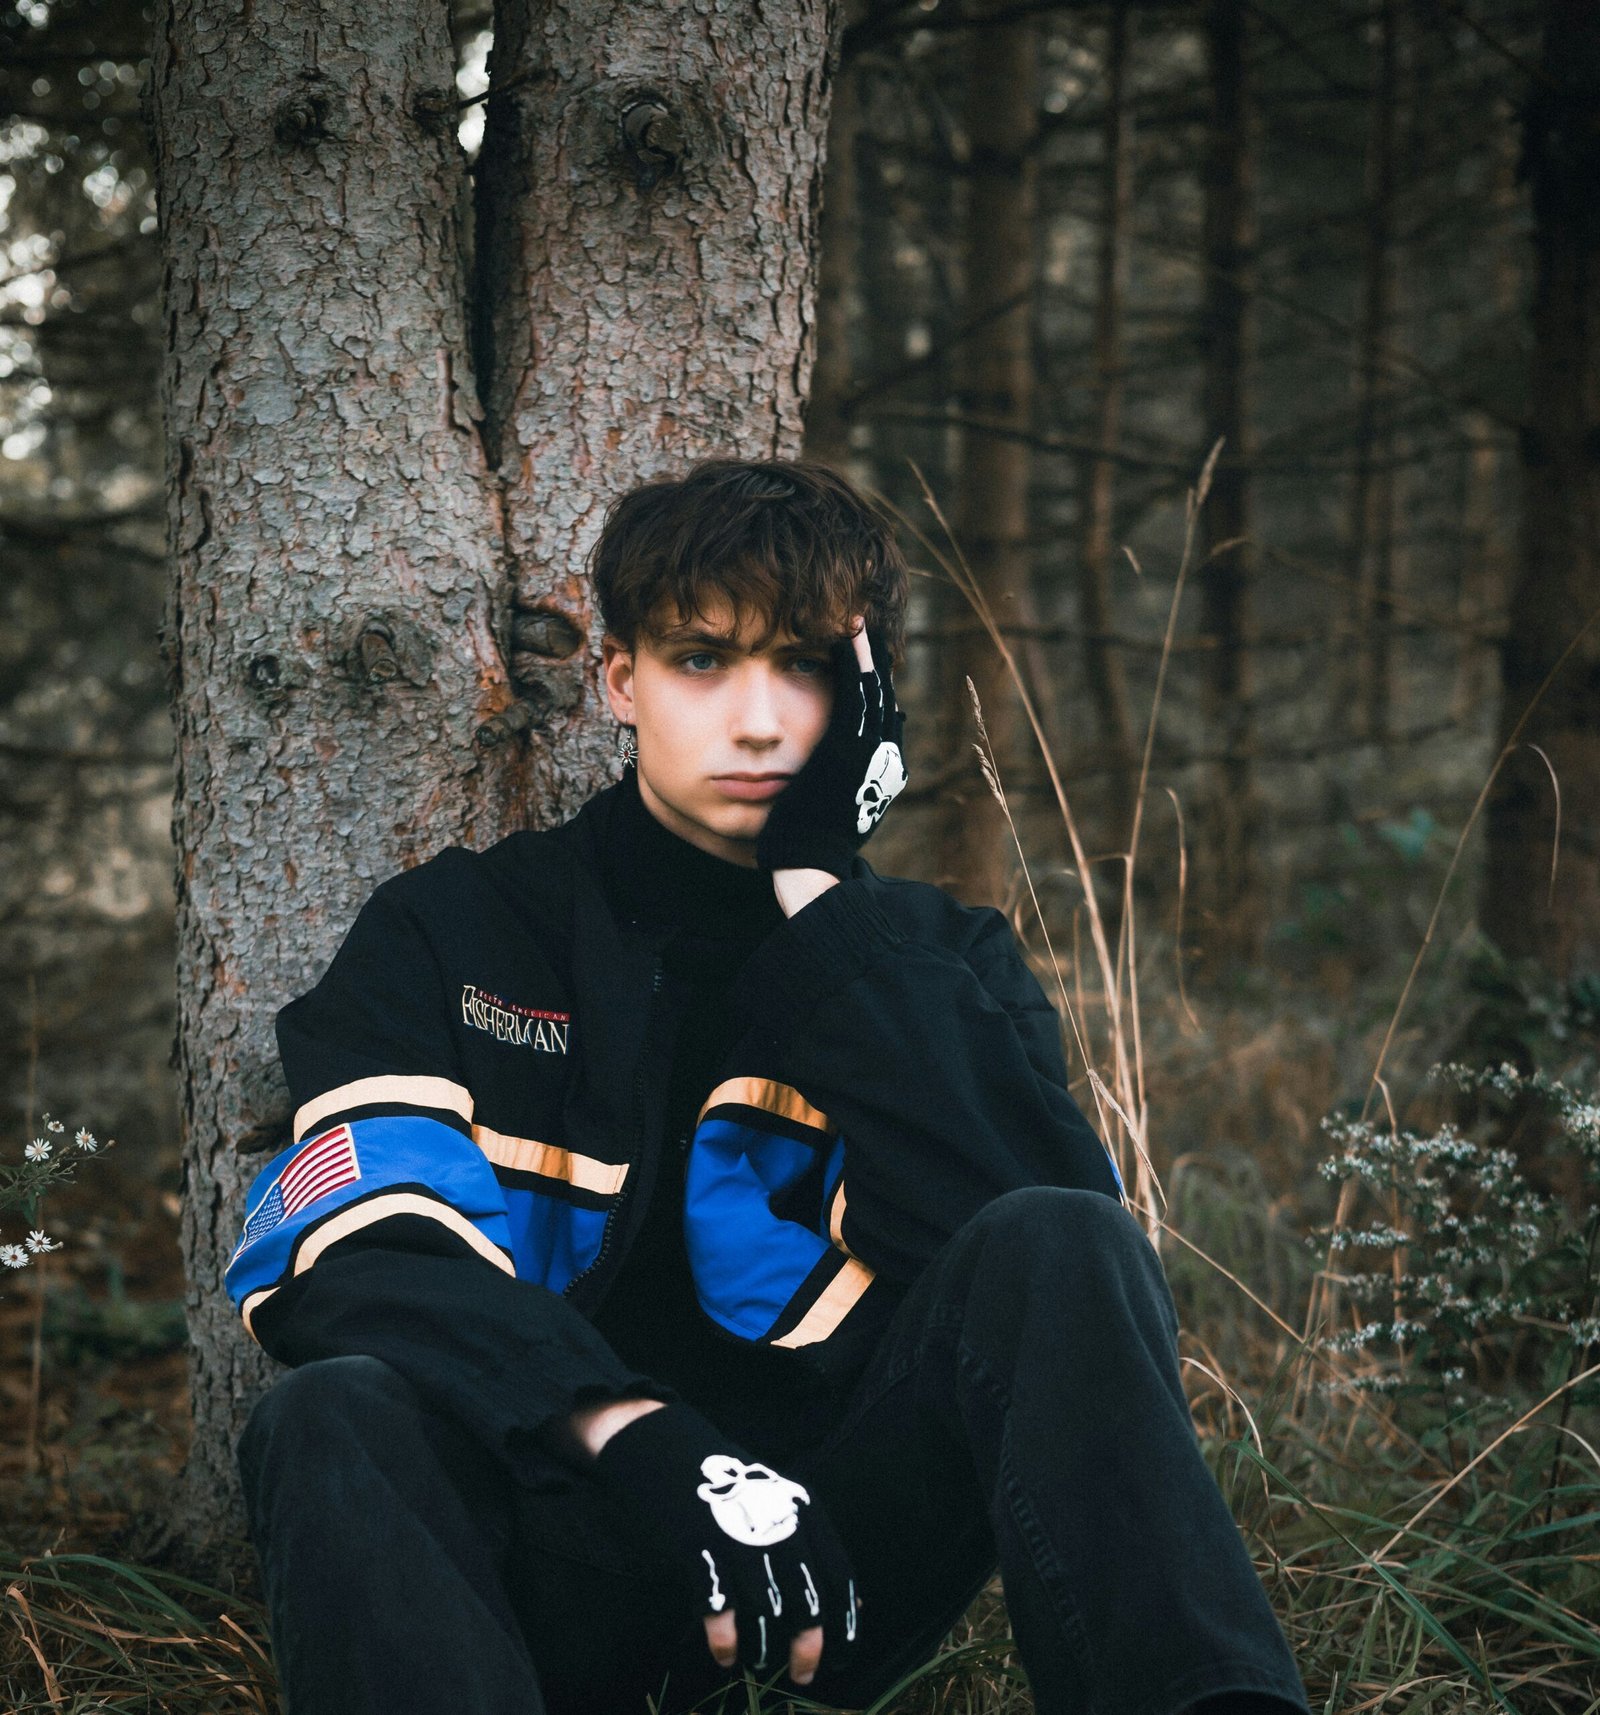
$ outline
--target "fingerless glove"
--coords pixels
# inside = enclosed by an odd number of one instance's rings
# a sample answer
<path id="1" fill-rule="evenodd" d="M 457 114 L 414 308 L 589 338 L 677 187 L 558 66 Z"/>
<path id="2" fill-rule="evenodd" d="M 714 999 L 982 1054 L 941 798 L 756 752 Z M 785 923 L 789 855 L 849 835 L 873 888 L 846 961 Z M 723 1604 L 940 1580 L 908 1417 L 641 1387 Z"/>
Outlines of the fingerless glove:
<path id="1" fill-rule="evenodd" d="M 890 675 L 887 645 L 880 633 L 867 632 L 873 666 L 862 672 L 850 638 L 837 643 L 831 652 L 836 676 L 834 701 L 829 723 L 812 753 L 774 802 L 756 843 L 756 861 L 763 869 L 812 868 L 847 878 L 853 857 L 907 781 L 902 745 L 904 717 L 897 704 Z"/>
<path id="2" fill-rule="evenodd" d="M 757 1672 L 770 1671 L 787 1660 L 789 1638 L 811 1627 L 824 1626 L 823 1663 L 837 1669 L 848 1655 L 857 1631 L 855 1590 L 845 1550 L 827 1517 L 800 1485 L 750 1458 L 698 1412 L 680 1402 L 640 1416 L 609 1438 L 597 1456 L 593 1473 L 607 1499 L 642 1540 L 648 1554 L 681 1593 L 687 1609 L 698 1615 L 732 1611 L 737 1618 L 737 1661 Z"/>

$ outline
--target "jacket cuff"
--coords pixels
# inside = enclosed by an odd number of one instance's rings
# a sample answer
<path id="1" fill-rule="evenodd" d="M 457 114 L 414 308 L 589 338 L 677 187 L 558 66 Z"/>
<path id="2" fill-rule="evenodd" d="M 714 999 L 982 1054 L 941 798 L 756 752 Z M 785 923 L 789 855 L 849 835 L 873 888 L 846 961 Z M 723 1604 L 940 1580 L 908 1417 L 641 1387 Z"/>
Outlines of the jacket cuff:
<path id="1" fill-rule="evenodd" d="M 770 934 L 746 963 L 732 989 L 736 1011 L 760 1018 L 777 1034 L 828 993 L 841 989 L 872 964 L 882 952 L 907 940 L 859 881 L 845 880 L 826 890 Z"/>

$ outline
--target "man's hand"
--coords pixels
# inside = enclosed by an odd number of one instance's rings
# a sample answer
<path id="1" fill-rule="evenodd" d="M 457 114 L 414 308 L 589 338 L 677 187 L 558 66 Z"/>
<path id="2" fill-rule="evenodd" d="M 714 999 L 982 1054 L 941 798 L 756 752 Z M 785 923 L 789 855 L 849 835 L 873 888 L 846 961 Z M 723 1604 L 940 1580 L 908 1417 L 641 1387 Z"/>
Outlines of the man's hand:
<path id="1" fill-rule="evenodd" d="M 811 1681 L 827 1640 L 830 1666 L 844 1658 L 857 1633 L 857 1605 L 847 1557 L 832 1525 L 804 1488 L 760 1463 L 752 1462 L 693 1407 L 677 1404 L 644 1412 L 605 1441 L 595 1462 L 595 1476 L 705 1621 L 708 1645 L 721 1666 L 742 1662 L 758 1674 L 771 1672 L 787 1650 L 789 1677 L 798 1685 Z"/>
<path id="2" fill-rule="evenodd" d="M 835 696 L 829 723 L 814 751 L 774 802 L 756 842 L 756 863 L 765 870 L 819 870 L 841 879 L 848 875 L 853 857 L 907 780 L 901 743 L 905 721 L 894 696 L 886 644 L 880 635 L 866 633 L 863 619 L 857 618 L 852 635 L 834 646 Z"/>

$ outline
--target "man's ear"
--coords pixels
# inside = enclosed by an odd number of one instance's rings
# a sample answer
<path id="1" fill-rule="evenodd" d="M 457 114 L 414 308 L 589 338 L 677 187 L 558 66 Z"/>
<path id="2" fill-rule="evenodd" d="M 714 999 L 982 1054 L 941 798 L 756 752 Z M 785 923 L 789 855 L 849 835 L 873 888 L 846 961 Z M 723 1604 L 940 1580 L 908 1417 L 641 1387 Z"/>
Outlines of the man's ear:
<path id="1" fill-rule="evenodd" d="M 634 651 L 613 635 L 607 634 L 602 641 L 602 675 L 611 709 L 616 719 L 627 726 L 635 724 L 633 694 Z"/>

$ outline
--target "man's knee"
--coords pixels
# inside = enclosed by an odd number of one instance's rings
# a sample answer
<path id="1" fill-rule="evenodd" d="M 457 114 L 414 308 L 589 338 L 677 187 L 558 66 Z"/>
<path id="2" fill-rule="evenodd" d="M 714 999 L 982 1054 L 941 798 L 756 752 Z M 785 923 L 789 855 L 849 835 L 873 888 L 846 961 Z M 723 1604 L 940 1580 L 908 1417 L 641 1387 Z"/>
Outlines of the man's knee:
<path id="1" fill-rule="evenodd" d="M 292 1461 L 301 1477 L 308 1477 L 319 1461 L 352 1438 L 377 1443 L 393 1430 L 396 1414 L 416 1411 L 415 1394 L 398 1372 L 379 1359 L 359 1354 L 315 1361 L 288 1371 L 259 1399 L 238 1441 L 237 1456 L 247 1487 L 256 1474 L 284 1461 Z"/>
<path id="2" fill-rule="evenodd" d="M 1128 1289 L 1114 1284 L 1132 1278 L 1143 1281 L 1160 1302 L 1165 1320 L 1175 1329 L 1176 1318 L 1160 1260 L 1136 1218 L 1117 1200 L 1100 1192 L 1068 1187 L 1023 1187 L 1003 1194 L 983 1207 L 967 1225 L 971 1235 L 980 1242 L 983 1266 L 1015 1283 L 1020 1276 L 1029 1288 L 1059 1294 L 1062 1302 L 1085 1302 L 1108 1291 L 1119 1297 Z"/>
<path id="3" fill-rule="evenodd" d="M 1140 1244 L 1150 1248 L 1137 1221 L 1117 1200 L 1101 1192 L 1078 1188 L 1034 1186 L 1015 1189 L 990 1201 L 972 1218 L 971 1226 L 998 1248 L 1045 1260 L 1127 1253 Z"/>

